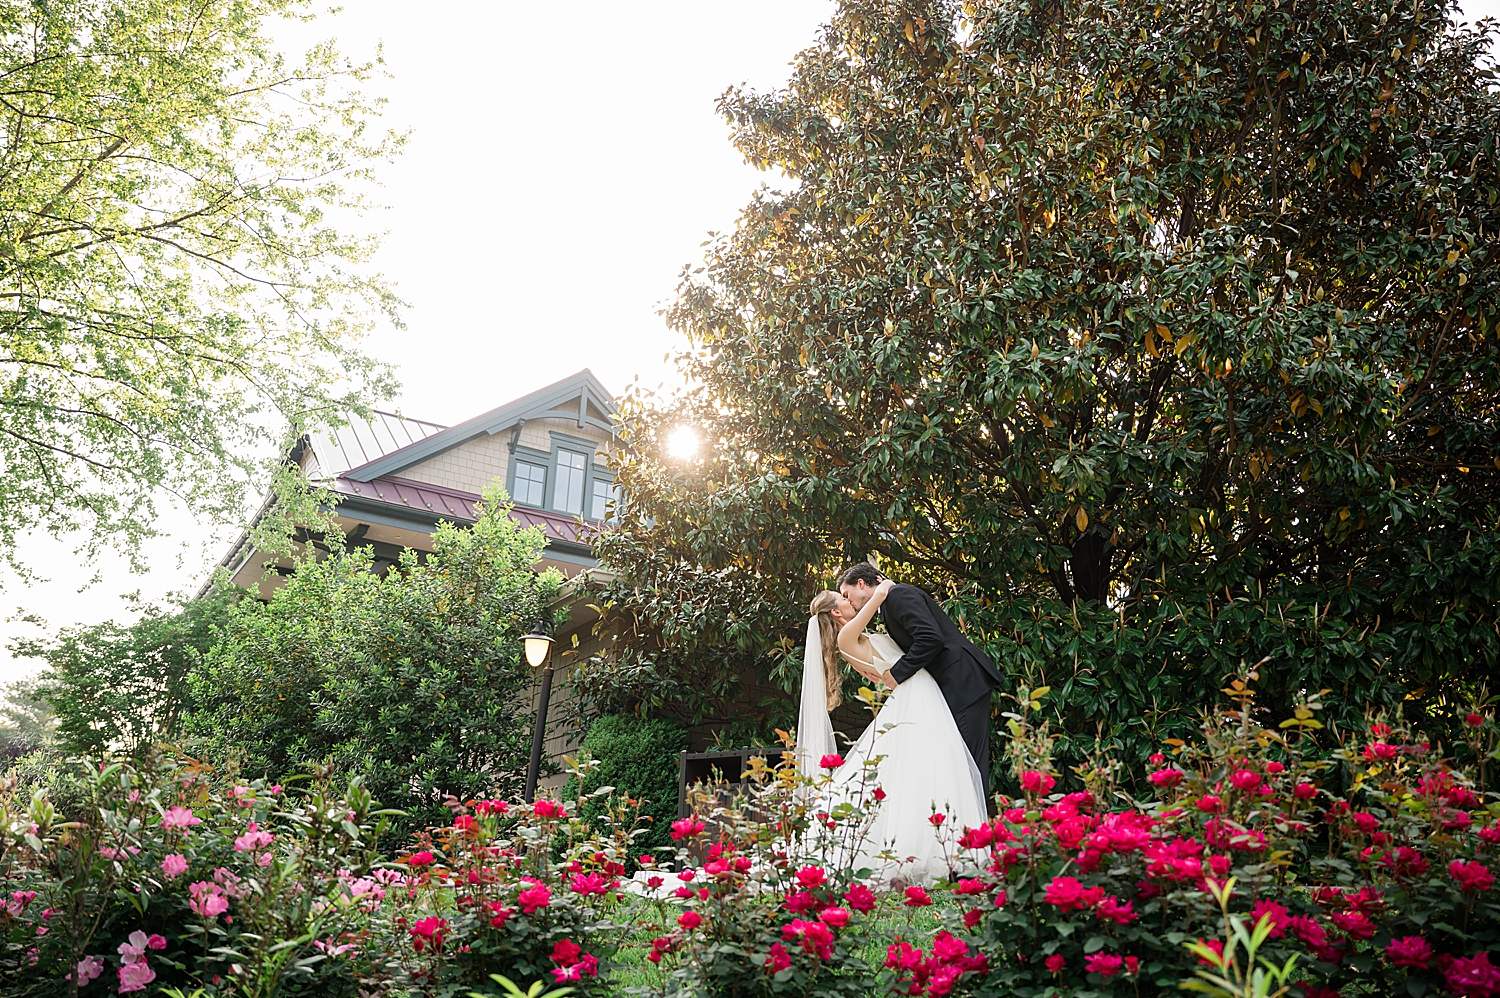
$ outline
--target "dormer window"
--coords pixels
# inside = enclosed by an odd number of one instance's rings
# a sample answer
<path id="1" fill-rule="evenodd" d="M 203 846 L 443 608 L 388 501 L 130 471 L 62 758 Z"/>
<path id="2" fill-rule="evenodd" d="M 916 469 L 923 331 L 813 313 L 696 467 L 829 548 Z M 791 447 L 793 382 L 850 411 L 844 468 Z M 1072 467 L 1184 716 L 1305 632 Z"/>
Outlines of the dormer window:
<path id="1" fill-rule="evenodd" d="M 593 490 L 590 514 L 591 519 L 602 522 L 608 518 L 610 504 L 617 501 L 618 491 L 610 480 L 600 477 L 596 477 L 593 482 Z"/>
<path id="2" fill-rule="evenodd" d="M 557 453 L 557 476 L 555 498 L 555 508 L 563 512 L 576 515 L 583 515 L 585 488 L 590 457 L 583 453 L 566 449 L 559 449 Z"/>
<path id="3" fill-rule="evenodd" d="M 542 464 L 518 460 L 515 466 L 514 491 L 513 500 L 519 504 L 540 507 L 544 505 L 547 470 Z"/>

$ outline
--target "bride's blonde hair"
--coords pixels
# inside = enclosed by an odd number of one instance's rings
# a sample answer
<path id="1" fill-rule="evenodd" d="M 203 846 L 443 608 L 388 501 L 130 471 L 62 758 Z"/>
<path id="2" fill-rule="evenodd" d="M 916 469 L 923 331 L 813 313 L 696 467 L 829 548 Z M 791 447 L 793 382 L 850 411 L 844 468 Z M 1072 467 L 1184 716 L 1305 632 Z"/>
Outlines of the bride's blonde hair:
<path id="1" fill-rule="evenodd" d="M 820 639 L 824 668 L 826 709 L 831 711 L 842 703 L 841 691 L 842 677 L 839 669 L 838 636 L 839 627 L 832 617 L 832 611 L 841 597 L 839 593 L 825 590 L 812 599 L 809 612 L 818 619 Z"/>

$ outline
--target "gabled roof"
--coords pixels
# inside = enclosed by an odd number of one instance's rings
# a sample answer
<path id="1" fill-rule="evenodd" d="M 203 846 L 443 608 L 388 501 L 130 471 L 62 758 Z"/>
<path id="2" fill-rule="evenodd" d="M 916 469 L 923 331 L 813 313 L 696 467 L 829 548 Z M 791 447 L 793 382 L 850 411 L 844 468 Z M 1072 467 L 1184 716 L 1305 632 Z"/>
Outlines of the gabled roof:
<path id="1" fill-rule="evenodd" d="M 611 395 L 587 368 L 576 374 L 460 424 L 439 430 L 396 450 L 385 453 L 343 473 L 342 477 L 359 482 L 370 482 L 379 477 L 393 475 L 454 448 L 478 436 L 509 431 L 524 419 L 557 418 L 575 420 L 579 427 L 592 426 L 612 434 L 617 431 L 611 421 L 616 411 Z"/>
<path id="2" fill-rule="evenodd" d="M 308 435 L 308 444 L 317 462 L 319 479 L 331 479 L 425 439 L 445 429 L 442 425 L 376 411 L 369 422 L 351 415 L 347 425 L 315 431 Z"/>

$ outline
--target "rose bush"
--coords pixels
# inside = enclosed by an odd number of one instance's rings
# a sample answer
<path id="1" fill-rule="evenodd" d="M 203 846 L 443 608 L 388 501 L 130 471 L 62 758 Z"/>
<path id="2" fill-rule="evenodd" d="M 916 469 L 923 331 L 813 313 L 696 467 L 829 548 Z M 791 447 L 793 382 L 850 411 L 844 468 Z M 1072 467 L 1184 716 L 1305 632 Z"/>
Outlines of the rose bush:
<path id="1" fill-rule="evenodd" d="M 1259 727 L 1248 682 L 1235 681 L 1236 710 L 1211 716 L 1197 745 L 1175 742 L 1152 760 L 1156 800 L 1134 802 L 1117 788 L 1118 767 L 1106 760 L 1077 769 L 1082 789 L 1054 794 L 1046 726 L 1031 724 L 1037 693 L 1023 690 L 1011 718 L 1011 755 L 1021 766 L 1022 798 L 1002 801 L 998 817 L 980 828 L 966 830 L 961 844 L 984 859 L 985 876 L 957 881 L 943 906 L 944 932 L 989 957 L 988 972 L 968 989 L 977 995 L 1167 994 L 1204 967 L 1199 955 L 1183 946 L 1197 941 L 1222 954 L 1227 922 L 1211 889 L 1229 886 L 1228 912 L 1250 926 L 1269 923 L 1262 954 L 1278 965 L 1296 956 L 1293 996 L 1450 994 L 1478 998 L 1500 994 L 1500 972 L 1489 955 L 1500 942 L 1500 902 L 1492 876 L 1500 846 L 1500 808 L 1466 772 L 1453 768 L 1421 734 L 1377 716 L 1366 731 L 1323 754 L 1315 743 L 1317 702 L 1305 704 L 1281 731 Z M 907 994 L 959 993 L 914 972 L 903 978 Z"/>
<path id="2" fill-rule="evenodd" d="M 403 861 L 406 872 L 398 889 L 389 893 L 371 931 L 387 940 L 385 964 L 369 968 L 414 994 L 456 994 L 486 983 L 495 972 L 518 981 L 560 983 L 582 995 L 610 993 L 605 977 L 625 926 L 616 920 L 640 903 L 626 896 L 621 886 L 632 844 L 644 831 L 637 800 L 610 798 L 607 790 L 593 797 L 605 801 L 592 827 L 577 816 L 589 797 L 564 804 L 542 798 L 529 806 L 496 799 L 454 803 L 452 824 L 421 834 Z"/>
<path id="3" fill-rule="evenodd" d="M 0 793 L 0 933 L 0 991 L 9 996 L 142 991 L 170 986 L 203 987 L 209 993 L 354 995 L 359 987 L 349 965 L 327 959 L 333 950 L 347 950 L 366 934 L 364 924 L 382 892 L 374 847 L 387 822 L 357 779 L 340 795 L 319 778 L 297 793 L 259 781 L 241 784 L 195 761 L 150 754 L 136 761 L 89 764 L 71 776 L 74 796 L 86 801 L 77 814 L 60 814 L 42 788 L 20 798 L 14 785 Z"/>
<path id="4" fill-rule="evenodd" d="M 676 873 L 644 878 L 649 889 L 667 891 L 684 909 L 652 942 L 648 960 L 666 971 L 661 986 L 668 993 L 738 996 L 791 995 L 868 995 L 878 984 L 880 969 L 869 960 L 871 912 L 877 897 L 855 864 L 871 818 L 879 805 L 873 784 L 861 781 L 850 798 L 825 811 L 819 811 L 817 790 L 830 782 L 829 771 L 843 761 L 823 758 L 823 776 L 815 780 L 799 775 L 789 751 L 774 768 L 762 756 L 749 759 L 748 790 L 727 801 L 673 824 Z M 694 797 L 697 805 L 712 803 L 713 798 Z"/>

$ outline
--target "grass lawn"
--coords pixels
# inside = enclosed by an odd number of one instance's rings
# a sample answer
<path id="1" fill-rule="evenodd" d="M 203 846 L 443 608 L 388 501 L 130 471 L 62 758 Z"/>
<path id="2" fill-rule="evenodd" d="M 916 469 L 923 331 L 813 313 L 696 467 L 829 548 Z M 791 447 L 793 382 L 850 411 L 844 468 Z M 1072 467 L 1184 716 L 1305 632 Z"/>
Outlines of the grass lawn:
<path id="1" fill-rule="evenodd" d="M 669 955 L 658 967 L 646 960 L 653 939 L 665 934 L 683 908 L 673 903 L 649 902 L 637 913 L 639 920 L 627 933 L 615 958 L 617 966 L 610 977 L 621 993 L 658 994 L 662 992 L 675 964 Z M 869 935 L 875 939 L 888 939 L 898 931 L 915 945 L 925 948 L 927 940 L 938 924 L 933 908 L 905 908 L 899 894 L 888 894 L 880 897 L 876 908 L 866 917 L 874 920 Z M 870 965 L 878 967 L 885 959 L 885 943 L 871 945 L 862 956 Z"/>

